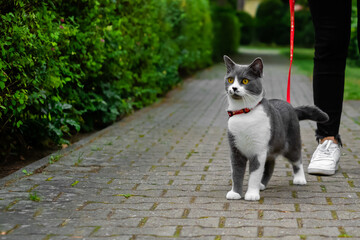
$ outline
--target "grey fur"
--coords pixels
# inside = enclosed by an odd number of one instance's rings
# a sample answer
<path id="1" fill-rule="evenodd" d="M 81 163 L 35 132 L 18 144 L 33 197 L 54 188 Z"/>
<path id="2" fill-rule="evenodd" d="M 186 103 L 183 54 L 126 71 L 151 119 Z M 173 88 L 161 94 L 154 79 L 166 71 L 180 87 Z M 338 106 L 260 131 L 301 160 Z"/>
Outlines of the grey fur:
<path id="1" fill-rule="evenodd" d="M 235 62 L 232 61 L 229 57 L 225 56 L 224 55 L 224 60 L 226 64 L 227 69 L 227 73 L 230 73 L 235 66 L 236 66 Z"/>
<path id="2" fill-rule="evenodd" d="M 234 141 L 234 136 L 228 130 L 228 139 L 230 144 L 231 154 L 230 154 L 232 169 L 233 189 L 236 192 L 242 194 L 243 185 L 243 181 L 245 173 L 247 161 L 247 159 L 236 147 Z"/>
<path id="3" fill-rule="evenodd" d="M 276 158 L 281 155 L 288 159 L 293 166 L 294 175 L 303 173 L 301 151 L 301 141 L 299 120 L 309 119 L 315 121 L 324 122 L 328 120 L 328 115 L 315 106 L 302 106 L 295 108 L 285 101 L 277 99 L 270 99 L 262 98 L 261 103 L 266 114 L 269 118 L 271 131 L 270 138 L 268 145 L 266 160 L 262 176 L 261 183 L 266 187 L 273 173 Z M 224 55 L 224 60 L 227 68 L 227 72 L 225 76 L 225 89 L 227 90 L 231 84 L 226 80 L 231 77 L 239 79 L 249 78 L 249 83 L 244 86 L 247 92 L 251 94 L 260 96 L 261 93 L 264 93 L 262 85 L 263 67 L 263 63 L 261 59 L 257 58 L 249 65 L 239 65 L 235 63 L 228 57 Z M 241 152 L 245 149 L 239 149 L 235 143 L 235 137 L 229 129 L 228 136 L 231 153 L 232 176 L 233 186 L 232 191 L 242 195 L 242 186 L 245 173 L 247 159 L 250 163 L 249 169 L 251 174 L 260 167 L 258 156 L 247 157 Z M 242 98 L 233 98 L 241 102 Z"/>
<path id="4" fill-rule="evenodd" d="M 247 89 L 250 93 L 255 94 L 257 95 L 261 93 L 263 89 L 260 81 L 255 81 L 261 79 L 262 75 L 262 62 L 261 65 L 261 70 L 257 68 L 259 68 L 259 64 L 262 60 L 259 58 L 255 59 L 253 63 L 248 66 L 244 67 L 234 63 L 229 57 L 225 56 L 224 55 L 224 60 L 226 64 L 227 69 L 227 73 L 225 77 L 225 90 L 227 91 L 228 87 L 230 84 L 226 79 L 230 77 L 236 78 L 234 77 L 237 76 L 242 76 L 242 78 L 246 78 L 250 80 L 249 85 L 248 83 Z"/>
<path id="5" fill-rule="evenodd" d="M 328 115 L 324 115 L 322 111 L 318 108 L 315 106 L 301 106 L 296 108 L 295 109 L 296 112 L 298 116 L 299 121 L 300 120 L 312 120 L 321 123 L 327 122 L 329 119 Z"/>
<path id="6" fill-rule="evenodd" d="M 299 168 L 297 164 L 301 164 L 302 161 L 301 156 L 301 144 L 300 127 L 298 117 L 292 106 L 288 103 L 284 101 L 276 99 L 266 100 L 268 99 L 263 99 L 261 104 L 263 105 L 265 110 L 267 114 L 271 120 L 271 137 L 269 143 L 268 153 L 266 162 L 274 162 L 273 165 L 275 165 L 275 159 L 280 155 L 282 155 L 289 160 L 293 166 L 294 172 L 296 174 Z M 265 164 L 265 168 L 264 172 L 263 179 L 268 181 L 261 182 L 266 186 L 272 175 L 273 171 L 265 169 L 268 167 L 274 167 L 269 164 Z"/>
<path id="7" fill-rule="evenodd" d="M 275 158 L 273 158 L 269 156 L 266 161 L 265 165 L 264 172 L 261 182 L 264 186 L 267 186 L 270 179 L 273 173 L 275 165 Z"/>
<path id="8" fill-rule="evenodd" d="M 260 166 L 259 160 L 258 160 L 257 156 L 252 157 L 254 158 L 249 159 L 249 172 L 251 173 L 257 170 Z"/>

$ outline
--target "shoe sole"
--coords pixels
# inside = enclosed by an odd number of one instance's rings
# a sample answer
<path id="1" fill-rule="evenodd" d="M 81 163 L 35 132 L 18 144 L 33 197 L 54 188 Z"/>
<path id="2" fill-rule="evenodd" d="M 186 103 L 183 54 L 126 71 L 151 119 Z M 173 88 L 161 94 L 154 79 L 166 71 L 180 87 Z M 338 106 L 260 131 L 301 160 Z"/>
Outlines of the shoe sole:
<path id="1" fill-rule="evenodd" d="M 308 173 L 314 175 L 322 175 L 329 176 L 334 175 L 336 171 L 334 170 L 326 170 L 322 169 L 312 168 L 313 169 L 308 169 Z"/>
<path id="2" fill-rule="evenodd" d="M 336 165 L 336 166 L 335 170 L 327 170 L 316 168 L 308 168 L 308 173 L 314 175 L 321 175 L 330 176 L 335 174 L 339 167 L 339 161 Z"/>

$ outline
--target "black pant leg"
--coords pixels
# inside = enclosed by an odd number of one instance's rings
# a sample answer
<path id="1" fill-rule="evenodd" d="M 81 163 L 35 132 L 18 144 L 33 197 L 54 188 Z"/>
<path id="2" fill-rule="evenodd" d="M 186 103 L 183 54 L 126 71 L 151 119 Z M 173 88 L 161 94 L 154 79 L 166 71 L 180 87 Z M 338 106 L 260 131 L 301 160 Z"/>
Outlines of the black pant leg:
<path id="1" fill-rule="evenodd" d="M 313 77 L 314 104 L 328 114 L 330 118 L 329 122 L 321 124 L 317 124 L 317 135 L 319 139 L 328 136 L 338 136 L 343 102 L 344 83 L 346 60 L 350 38 L 351 16 L 351 0 L 308 0 L 315 30 L 315 51 Z"/>

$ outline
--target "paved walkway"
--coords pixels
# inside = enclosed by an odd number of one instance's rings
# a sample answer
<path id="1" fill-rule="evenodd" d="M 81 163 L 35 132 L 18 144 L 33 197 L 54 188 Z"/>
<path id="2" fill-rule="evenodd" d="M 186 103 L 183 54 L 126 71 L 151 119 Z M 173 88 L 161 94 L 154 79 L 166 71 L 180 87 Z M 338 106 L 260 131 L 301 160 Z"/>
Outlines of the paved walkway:
<path id="1" fill-rule="evenodd" d="M 341 129 L 344 145 L 342 152 L 341 167 L 337 174 L 331 177 L 320 177 L 307 175 L 308 184 L 304 186 L 292 186 L 291 167 L 286 161 L 279 159 L 268 189 L 262 193 L 260 202 L 227 201 L 224 196 L 231 187 L 229 157 L 226 128 L 227 119 L 223 80 L 225 68 L 222 63 L 201 72 L 185 82 L 180 88 L 173 91 L 159 103 L 144 109 L 56 154 L 45 158 L 25 168 L 29 175 L 20 171 L 0 180 L 0 239 L 127 239 L 184 239 L 188 238 L 219 240 L 242 238 L 251 239 L 265 238 L 284 239 L 334 239 L 345 237 L 360 239 L 360 124 L 360 102 L 345 102 Z M 235 60 L 248 63 L 257 56 L 263 57 L 265 65 L 265 84 L 268 98 L 285 98 L 288 61 L 275 53 L 256 53 L 246 52 Z M 292 105 L 312 104 L 310 79 L 303 76 L 293 76 Z M 310 157 L 316 146 L 313 123 L 306 121 L 301 123 L 303 143 L 303 157 L 306 169 Z"/>

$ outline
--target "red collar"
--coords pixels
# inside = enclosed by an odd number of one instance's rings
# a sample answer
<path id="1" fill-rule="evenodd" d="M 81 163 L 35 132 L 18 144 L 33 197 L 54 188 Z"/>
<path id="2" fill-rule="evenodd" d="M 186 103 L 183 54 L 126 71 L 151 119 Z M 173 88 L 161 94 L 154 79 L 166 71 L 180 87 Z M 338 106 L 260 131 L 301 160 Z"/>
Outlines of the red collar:
<path id="1" fill-rule="evenodd" d="M 254 108 L 248 109 L 250 108 L 246 108 L 239 110 L 231 111 L 227 111 L 227 112 L 230 118 L 231 117 L 235 115 L 244 114 L 242 113 L 246 114 L 248 113 L 256 107 L 262 102 L 260 101 Z"/>

